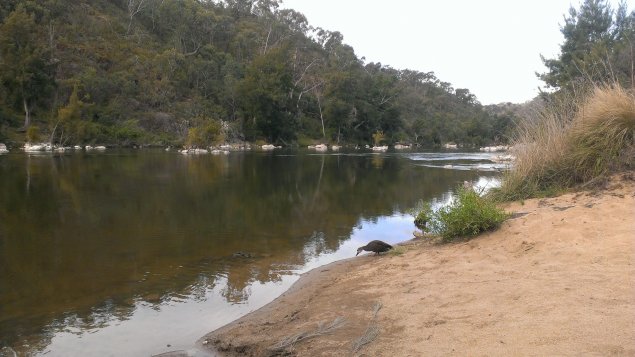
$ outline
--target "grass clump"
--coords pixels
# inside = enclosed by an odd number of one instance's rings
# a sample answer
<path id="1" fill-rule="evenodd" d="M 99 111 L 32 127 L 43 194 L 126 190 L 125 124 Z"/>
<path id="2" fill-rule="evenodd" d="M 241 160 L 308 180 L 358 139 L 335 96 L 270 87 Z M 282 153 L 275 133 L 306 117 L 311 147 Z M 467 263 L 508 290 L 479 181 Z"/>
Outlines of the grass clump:
<path id="1" fill-rule="evenodd" d="M 404 254 L 408 250 L 406 247 L 399 245 L 397 246 L 393 246 L 393 248 L 388 251 L 388 254 L 392 256 L 399 256 Z"/>
<path id="2" fill-rule="evenodd" d="M 618 86 L 596 86 L 580 95 L 569 97 L 553 103 L 520 125 L 515 142 L 515 163 L 512 169 L 504 175 L 501 187 L 492 193 L 495 198 L 503 200 L 515 200 L 533 197 L 554 195 L 569 188 L 598 181 L 611 173 L 635 167 L 635 144 L 634 140 L 635 122 L 635 94 Z"/>
<path id="3" fill-rule="evenodd" d="M 440 236 L 443 242 L 449 242 L 460 237 L 466 237 L 478 235 L 480 233 L 497 228 L 509 216 L 503 210 L 497 207 L 493 200 L 481 196 L 471 188 L 459 187 L 454 201 L 450 204 L 434 212 L 430 210 L 427 214 L 428 220 L 427 228 L 433 233 Z"/>

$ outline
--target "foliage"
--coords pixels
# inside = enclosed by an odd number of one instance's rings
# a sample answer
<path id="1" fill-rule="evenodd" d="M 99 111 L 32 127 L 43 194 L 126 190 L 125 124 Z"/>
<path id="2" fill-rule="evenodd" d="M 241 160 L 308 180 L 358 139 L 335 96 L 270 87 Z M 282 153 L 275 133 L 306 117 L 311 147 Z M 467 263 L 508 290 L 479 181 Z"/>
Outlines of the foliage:
<path id="1" fill-rule="evenodd" d="M 432 233 L 440 235 L 445 243 L 460 237 L 473 236 L 483 232 L 497 228 L 508 216 L 502 209 L 498 208 L 492 200 L 481 196 L 471 188 L 467 188 L 460 186 L 457 191 L 453 202 L 435 212 L 431 212 L 429 215 L 428 227 Z"/>
<path id="2" fill-rule="evenodd" d="M 614 171 L 635 167 L 633 156 L 635 148 L 635 94 L 618 86 L 611 87 L 596 87 L 581 97 L 569 97 L 561 103 L 554 103 L 542 111 L 535 121 L 524 123 L 518 137 L 515 140 L 517 149 L 515 163 L 511 171 L 507 172 L 503 179 L 501 188 L 494 193 L 495 197 L 505 200 L 523 199 L 534 196 L 548 195 L 574 186 L 597 180 Z"/>
<path id="3" fill-rule="evenodd" d="M 415 226 L 423 232 L 429 231 L 427 224 L 431 219 L 433 215 L 433 211 L 429 203 L 422 203 L 415 213 L 415 218 L 414 222 Z"/>
<path id="4" fill-rule="evenodd" d="M 110 134 L 114 137 L 117 142 L 124 145 L 134 145 L 140 142 L 140 141 L 144 136 L 144 132 L 139 126 L 138 122 L 132 118 L 121 123 L 117 123 L 117 125 L 111 128 Z M 99 127 L 93 126 L 91 135 L 93 139 L 90 141 L 94 141 L 96 137 L 99 137 Z"/>
<path id="5" fill-rule="evenodd" d="M 575 90 L 582 82 L 591 81 L 596 83 L 603 82 L 615 82 L 627 87 L 634 85 L 632 41 L 635 35 L 635 12 L 627 13 L 626 2 L 621 2 L 617 10 L 613 10 L 607 0 L 585 0 L 578 9 L 571 6 L 561 30 L 565 40 L 561 46 L 561 52 L 557 59 L 542 59 L 549 71 L 538 75 L 549 87 L 558 89 Z"/>
<path id="6" fill-rule="evenodd" d="M 0 26 L 0 82 L 8 95 L 8 101 L 5 105 L 22 109 L 25 116 L 23 128 L 28 128 L 31 121 L 31 113 L 35 106 L 45 102 L 54 85 L 54 66 L 49 49 L 40 41 L 39 30 L 35 20 L 35 15 L 28 13 L 24 6 L 18 6 L 4 21 Z"/>
<path id="7" fill-rule="evenodd" d="M 58 120 L 56 125 L 60 125 L 60 134 L 59 141 L 62 145 L 69 140 L 73 140 L 78 143 L 81 143 L 85 138 L 85 133 L 84 126 L 81 122 L 81 112 L 84 104 L 78 97 L 78 90 L 77 86 L 74 86 L 67 105 L 59 109 L 57 117 Z"/>
<path id="8" fill-rule="evenodd" d="M 246 70 L 246 75 L 239 88 L 241 106 L 247 115 L 245 121 L 252 124 L 257 134 L 247 138 L 255 140 L 255 136 L 262 136 L 271 143 L 280 140 L 288 140 L 293 136 L 294 122 L 291 110 L 290 94 L 292 86 L 292 75 L 290 66 L 288 62 L 288 48 L 278 48 L 256 58 Z"/>
<path id="9" fill-rule="evenodd" d="M 222 142 L 223 138 L 221 129 L 221 125 L 216 121 L 210 120 L 203 123 L 199 126 L 193 127 L 189 129 L 187 139 L 185 145 L 189 147 L 196 147 L 203 148 L 208 146 L 212 144 L 216 144 Z"/>
<path id="10" fill-rule="evenodd" d="M 436 78 L 433 72 L 399 70 L 377 63 L 364 63 L 344 41 L 342 34 L 311 27 L 303 15 L 291 9 L 280 9 L 278 0 L 236 1 L 161 0 L 80 2 L 53 0 L 5 0 L 0 7 L 0 73 L 1 85 L 0 107 L 12 117 L 32 111 L 34 120 L 43 128 L 50 128 L 58 141 L 104 140 L 119 144 L 164 141 L 183 144 L 188 138 L 188 128 L 197 128 L 201 117 L 223 121 L 232 130 L 225 140 L 265 140 L 273 143 L 292 144 L 302 137 L 329 142 L 372 143 L 373 133 L 384 132 L 384 144 L 406 141 L 434 147 L 448 141 L 477 145 L 504 142 L 512 120 L 508 117 L 488 113 L 467 89 L 453 89 L 451 85 Z M 74 90 L 83 103 L 79 112 L 64 102 Z"/>
<path id="11" fill-rule="evenodd" d="M 374 146 L 379 146 L 385 139 L 385 135 L 383 131 L 376 131 L 376 132 L 372 134 L 373 142 Z"/>
<path id="12" fill-rule="evenodd" d="M 635 35 L 635 11 L 627 12 L 626 2 L 622 2 L 615 11 L 605 0 L 585 0 L 578 9 L 571 7 L 561 30 L 565 39 L 558 57 L 554 59 L 542 59 L 549 71 L 538 76 L 551 88 L 556 89 L 554 93 L 543 93 L 540 104 L 528 118 L 521 121 L 514 139 L 516 160 L 512 169 L 504 175 L 501 187 L 492 192 L 491 196 L 500 200 L 514 200 L 532 197 L 553 195 L 575 186 L 589 184 L 603 179 L 607 174 L 633 166 L 635 114 L 635 103 L 634 84 L 632 40 Z"/>
<path id="13" fill-rule="evenodd" d="M 32 143 L 40 141 L 41 137 L 39 128 L 36 126 L 29 126 L 26 131 L 26 136 L 27 142 Z"/>

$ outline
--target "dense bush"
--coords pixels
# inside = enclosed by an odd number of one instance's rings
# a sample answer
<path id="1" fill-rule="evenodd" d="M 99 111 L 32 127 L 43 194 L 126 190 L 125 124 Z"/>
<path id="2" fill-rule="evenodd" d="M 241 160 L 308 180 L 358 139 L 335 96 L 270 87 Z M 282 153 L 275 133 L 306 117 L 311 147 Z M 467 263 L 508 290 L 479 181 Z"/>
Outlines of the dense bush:
<path id="1" fill-rule="evenodd" d="M 213 144 L 221 143 L 224 139 L 221 131 L 221 125 L 216 121 L 211 120 L 200 125 L 195 127 L 190 128 L 188 132 L 188 136 L 186 142 L 186 146 L 191 147 L 196 147 L 203 148 Z"/>
<path id="2" fill-rule="evenodd" d="M 415 218 L 414 222 L 415 226 L 423 232 L 428 231 L 427 223 L 430 219 L 433 212 L 429 204 L 422 204 L 420 209 L 415 214 Z"/>
<path id="3" fill-rule="evenodd" d="M 482 232 L 497 228 L 508 216 L 502 209 L 498 208 L 492 200 L 481 196 L 471 188 L 460 187 L 457 191 L 456 196 L 452 203 L 436 211 L 429 211 L 427 228 L 433 233 L 441 236 L 443 242 L 448 242 L 461 237 L 474 236 Z"/>

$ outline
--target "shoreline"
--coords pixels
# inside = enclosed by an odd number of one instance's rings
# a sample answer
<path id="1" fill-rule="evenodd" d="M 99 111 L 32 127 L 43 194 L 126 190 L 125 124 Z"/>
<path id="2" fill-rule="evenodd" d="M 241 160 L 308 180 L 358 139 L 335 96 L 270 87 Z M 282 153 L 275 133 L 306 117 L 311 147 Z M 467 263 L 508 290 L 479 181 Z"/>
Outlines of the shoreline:
<path id="1" fill-rule="evenodd" d="M 365 255 L 335 262 L 304 273 L 290 289 L 270 303 L 202 337 L 195 345 L 223 356 L 393 355 L 483 355 L 502 354 L 529 355 L 560 354 L 635 355 L 635 242 L 635 225 L 631 219 L 635 214 L 635 184 L 632 173 L 613 178 L 607 188 L 600 191 L 569 193 L 561 196 L 506 204 L 506 211 L 517 213 L 499 229 L 469 240 L 443 245 L 434 245 L 419 239 L 404 242 L 404 254 Z"/>
<path id="2" fill-rule="evenodd" d="M 246 321 L 262 320 L 263 324 L 268 325 L 268 316 L 275 313 L 280 306 L 290 301 L 295 301 L 302 300 L 306 295 L 310 296 L 317 293 L 322 288 L 329 285 L 329 281 L 331 277 L 342 275 L 347 271 L 354 269 L 358 269 L 362 266 L 371 262 L 367 259 L 355 259 L 358 258 L 368 258 L 373 254 L 368 254 L 364 256 L 353 257 L 333 262 L 313 269 L 300 275 L 299 279 L 286 291 L 272 301 L 262 307 L 251 312 L 207 334 L 196 341 L 196 347 L 211 350 L 213 353 L 221 355 L 230 351 L 222 351 L 209 347 L 214 345 L 213 340 L 215 335 L 239 327 Z M 290 315 L 285 317 L 292 321 L 297 319 L 297 314 L 294 310 Z M 406 244 L 411 241 L 408 241 L 397 244 L 402 245 Z M 237 351 L 243 353 L 246 351 Z"/>

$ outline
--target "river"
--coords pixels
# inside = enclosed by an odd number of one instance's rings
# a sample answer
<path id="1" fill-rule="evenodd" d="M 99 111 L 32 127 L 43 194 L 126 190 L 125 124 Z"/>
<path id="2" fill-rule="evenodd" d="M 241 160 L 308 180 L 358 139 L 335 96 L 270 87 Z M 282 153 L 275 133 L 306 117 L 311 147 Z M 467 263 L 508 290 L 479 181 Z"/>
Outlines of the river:
<path id="1" fill-rule="evenodd" d="M 63 356 L 129 356 L 150 355 L 178 349 L 191 350 L 197 338 L 273 300 L 298 279 L 299 275 L 315 267 L 355 255 L 356 248 L 375 238 L 392 243 L 411 239 L 415 229 L 410 211 L 423 199 L 439 205 L 448 200 L 456 186 L 466 181 L 488 186 L 499 177 L 500 166 L 489 161 L 493 154 L 448 152 L 328 153 L 277 150 L 272 152 L 233 152 L 227 155 L 187 155 L 159 150 L 109 150 L 100 153 L 30 154 L 15 152 L 0 157 L 0 354 Z"/>

